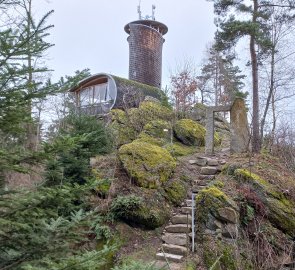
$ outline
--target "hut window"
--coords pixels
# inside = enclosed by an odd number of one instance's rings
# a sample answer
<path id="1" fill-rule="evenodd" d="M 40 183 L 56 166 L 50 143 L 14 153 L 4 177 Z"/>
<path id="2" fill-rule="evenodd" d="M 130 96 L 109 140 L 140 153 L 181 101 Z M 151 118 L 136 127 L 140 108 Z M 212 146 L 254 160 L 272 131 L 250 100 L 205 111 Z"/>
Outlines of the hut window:
<path id="1" fill-rule="evenodd" d="M 80 106 L 86 106 L 92 103 L 92 96 L 93 96 L 91 87 L 90 87 L 83 89 L 80 93 Z"/>
<path id="2" fill-rule="evenodd" d="M 101 84 L 97 85 L 94 86 L 94 99 L 93 103 L 100 103 L 107 102 L 109 100 L 108 89 L 108 85 L 106 82 L 105 84 Z"/>

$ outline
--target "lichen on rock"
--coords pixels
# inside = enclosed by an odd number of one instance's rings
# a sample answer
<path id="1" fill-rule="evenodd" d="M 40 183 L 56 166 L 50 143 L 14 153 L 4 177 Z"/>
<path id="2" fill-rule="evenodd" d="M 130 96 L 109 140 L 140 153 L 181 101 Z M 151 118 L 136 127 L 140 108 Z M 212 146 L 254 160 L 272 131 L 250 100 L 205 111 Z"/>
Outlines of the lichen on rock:
<path id="1" fill-rule="evenodd" d="M 176 163 L 174 159 L 168 151 L 156 145 L 140 141 L 135 141 L 133 142 L 122 146 L 119 150 L 119 158 L 121 161 L 125 170 L 126 170 L 129 176 L 133 178 L 138 186 L 148 188 L 156 188 L 160 186 L 167 181 L 173 172 L 176 166 Z"/>
<path id="2" fill-rule="evenodd" d="M 267 209 L 267 214 L 268 218 L 273 225 L 278 228 L 290 235 L 294 237 L 295 235 L 295 202 L 288 198 L 273 185 L 266 180 L 255 174 L 245 169 L 237 169 L 234 173 L 235 177 L 239 180 L 247 183 L 253 186 L 255 191 L 257 195 L 264 204 Z"/>
<path id="3" fill-rule="evenodd" d="M 138 131 L 142 131 L 145 125 L 150 122 L 154 120 L 158 120 L 169 121 L 172 119 L 173 115 L 173 111 L 168 108 L 163 106 L 160 104 L 156 102 L 149 101 L 145 101 L 140 104 L 139 108 L 135 108 L 131 110 L 130 111 L 130 120 L 132 124 L 136 126 Z"/>
<path id="4" fill-rule="evenodd" d="M 196 148 L 193 146 L 188 146 L 183 144 L 179 142 L 174 142 L 173 144 L 169 143 L 163 146 L 166 150 L 168 150 L 171 155 L 175 157 L 183 156 L 187 156 L 193 154 L 195 151 L 196 153 Z"/>
<path id="5" fill-rule="evenodd" d="M 136 195 L 135 194 L 131 195 L 119 196 L 113 200 L 111 207 L 111 211 L 115 216 L 117 218 L 122 220 L 131 225 L 136 226 L 144 227 L 150 229 L 154 229 L 163 225 L 167 221 L 169 214 L 170 209 L 169 205 L 165 203 L 165 200 L 160 193 L 152 191 L 154 192 L 147 192 Z"/>
<path id="6" fill-rule="evenodd" d="M 222 191 L 216 187 L 215 186 L 211 186 L 200 191 L 196 198 L 197 212 L 196 210 L 197 216 L 197 220 L 201 221 L 201 223 L 206 224 L 210 216 L 211 215 L 220 220 L 224 220 L 220 215 L 219 213 L 220 209 L 227 208 L 231 208 L 232 210 L 237 212 L 238 208 L 235 202 L 230 198 Z"/>
<path id="7" fill-rule="evenodd" d="M 168 181 L 163 187 L 165 191 L 165 196 L 169 202 L 170 201 L 173 205 L 177 206 L 180 206 L 184 199 L 185 199 L 187 191 L 187 184 L 183 181 L 179 179 L 173 179 L 175 180 Z"/>
<path id="8" fill-rule="evenodd" d="M 126 113 L 122 110 L 118 109 L 113 109 L 111 112 L 112 120 L 112 124 L 111 122 L 110 127 L 115 138 L 116 146 L 120 146 L 124 144 L 132 142 L 136 137 L 138 133 L 137 132 L 132 125 L 129 118 L 128 118 Z"/>
<path id="9" fill-rule="evenodd" d="M 202 146 L 206 145 L 205 144 L 205 137 L 206 131 L 204 127 L 196 122 L 190 119 L 182 119 L 178 121 L 177 121 L 174 127 L 174 129 L 175 137 L 181 141 L 183 143 L 187 145 Z"/>

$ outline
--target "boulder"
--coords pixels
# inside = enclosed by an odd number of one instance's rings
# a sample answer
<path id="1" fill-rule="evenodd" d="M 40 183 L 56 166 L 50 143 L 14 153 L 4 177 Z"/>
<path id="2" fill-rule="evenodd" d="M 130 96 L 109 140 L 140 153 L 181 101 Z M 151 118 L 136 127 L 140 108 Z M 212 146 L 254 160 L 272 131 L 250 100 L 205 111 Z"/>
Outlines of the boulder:
<path id="1" fill-rule="evenodd" d="M 129 176 L 133 178 L 138 186 L 142 187 L 151 188 L 156 188 L 160 186 L 167 181 L 173 172 L 176 166 L 175 160 L 168 151 L 158 146 L 143 142 L 137 141 L 124 145 L 119 149 L 119 158 L 122 163 L 124 168 L 128 172 Z"/>
<path id="2" fill-rule="evenodd" d="M 168 142 L 170 141 L 172 129 L 171 130 L 171 125 L 166 121 L 159 119 L 155 120 L 153 120 L 149 122 L 144 126 L 143 131 L 144 133 L 149 135 L 153 137 L 163 139 L 163 141 Z"/>
<path id="3" fill-rule="evenodd" d="M 118 109 L 114 109 L 111 111 L 112 123 L 110 124 L 110 128 L 115 138 L 116 146 L 120 146 L 124 144 L 132 142 L 136 137 L 138 133 L 137 132 L 134 128 L 126 114 L 127 113 L 122 110 Z"/>
<path id="4" fill-rule="evenodd" d="M 152 121 L 157 120 L 170 121 L 173 117 L 173 111 L 157 102 L 149 101 L 145 101 L 140 104 L 139 108 L 134 108 L 129 110 L 130 120 L 134 127 L 135 126 L 137 130 L 141 131 L 144 129 L 145 125 Z"/>
<path id="5" fill-rule="evenodd" d="M 222 229 L 222 236 L 226 237 L 227 238 L 236 239 L 238 236 L 238 230 L 236 225 L 234 224 L 226 224 Z"/>
<path id="6" fill-rule="evenodd" d="M 251 185 L 257 196 L 263 203 L 267 210 L 269 220 L 273 226 L 279 229 L 293 237 L 295 237 L 295 202 L 287 197 L 275 186 L 270 183 L 266 180 L 262 178 L 258 175 L 251 172 L 245 169 L 237 169 L 233 172 L 237 180 Z"/>
<path id="7" fill-rule="evenodd" d="M 169 218 L 171 208 L 166 204 L 165 200 L 161 194 L 152 190 L 147 190 L 147 191 L 140 193 L 136 195 L 124 195 L 116 197 L 113 201 L 111 205 L 111 211 L 115 217 L 122 220 L 128 224 L 135 226 L 143 227 L 149 229 L 154 229 L 159 227 L 163 225 Z"/>
<path id="8" fill-rule="evenodd" d="M 238 216 L 237 212 L 233 209 L 229 207 L 219 208 L 218 211 L 219 219 L 223 221 L 235 224 L 239 223 L 238 222 Z"/>
<path id="9" fill-rule="evenodd" d="M 223 208 L 228 207 L 232 208 L 237 211 L 239 210 L 235 202 L 226 195 L 225 193 L 215 186 L 210 186 L 210 187 L 202 189 L 198 194 L 196 197 L 196 220 L 197 220 L 202 223 L 208 227 L 207 225 L 210 225 L 214 221 L 212 218 L 213 216 L 216 220 L 220 218 L 218 211 L 219 209 Z"/>
<path id="10" fill-rule="evenodd" d="M 206 131 L 204 127 L 196 122 L 190 119 L 182 119 L 178 121 L 177 121 L 174 127 L 174 133 L 177 139 L 178 139 L 183 143 L 187 145 L 202 146 L 206 145 L 205 144 L 205 137 Z"/>
<path id="11" fill-rule="evenodd" d="M 174 180 L 170 180 L 163 185 L 164 191 L 165 191 L 165 195 L 164 195 L 167 199 L 169 201 L 174 205 L 176 206 L 180 206 L 184 199 L 185 199 L 187 191 L 187 184 L 183 181 L 179 179 L 172 179 Z"/>

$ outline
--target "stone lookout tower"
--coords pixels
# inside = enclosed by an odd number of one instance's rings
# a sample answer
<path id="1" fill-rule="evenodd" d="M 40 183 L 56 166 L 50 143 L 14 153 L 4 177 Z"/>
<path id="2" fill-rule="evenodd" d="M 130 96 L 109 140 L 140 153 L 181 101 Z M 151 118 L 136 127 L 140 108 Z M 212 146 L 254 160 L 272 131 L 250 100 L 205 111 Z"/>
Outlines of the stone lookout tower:
<path id="1" fill-rule="evenodd" d="M 152 16 L 141 17 L 140 5 L 138 8 L 139 20 L 128 23 L 124 29 L 129 35 L 127 39 L 129 43 L 129 79 L 145 84 L 159 88 L 161 88 L 162 66 L 162 48 L 165 41 L 163 37 L 168 31 L 168 27 L 162 23 L 156 21 L 154 15 L 155 7 L 153 4 L 153 12 Z"/>

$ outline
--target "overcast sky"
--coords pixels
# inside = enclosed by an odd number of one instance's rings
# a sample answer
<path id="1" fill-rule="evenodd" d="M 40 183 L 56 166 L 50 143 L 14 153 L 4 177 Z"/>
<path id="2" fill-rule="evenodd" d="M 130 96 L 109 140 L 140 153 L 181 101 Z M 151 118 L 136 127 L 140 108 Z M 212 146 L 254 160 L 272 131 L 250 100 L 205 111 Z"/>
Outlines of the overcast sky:
<path id="1" fill-rule="evenodd" d="M 48 23 L 56 25 L 51 32 L 50 41 L 56 45 L 48 53 L 48 66 L 54 70 L 52 79 L 56 79 L 64 75 L 72 75 L 74 71 L 89 67 L 92 73 L 106 72 L 127 78 L 128 74 L 129 49 L 126 34 L 123 28 L 127 23 L 138 19 L 137 8 L 139 1 L 135 0 L 35 0 L 34 8 L 37 15 L 43 14 L 52 9 L 56 10 Z M 214 18 L 212 4 L 204 0 L 184 0 L 180 1 L 162 0 L 141 0 L 142 15 L 151 15 L 152 4 L 156 4 L 156 20 L 166 24 L 169 30 L 165 37 L 166 41 L 163 48 L 163 87 L 169 82 L 169 71 L 180 61 L 185 58 L 193 60 L 198 65 L 201 61 L 207 44 L 213 40 L 215 27 L 213 22 Z"/>

